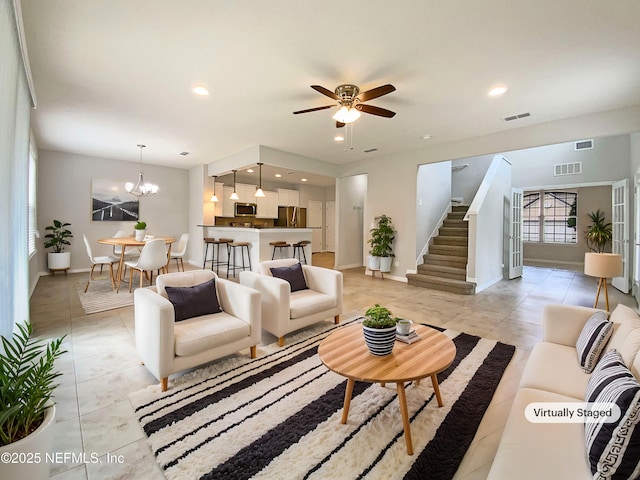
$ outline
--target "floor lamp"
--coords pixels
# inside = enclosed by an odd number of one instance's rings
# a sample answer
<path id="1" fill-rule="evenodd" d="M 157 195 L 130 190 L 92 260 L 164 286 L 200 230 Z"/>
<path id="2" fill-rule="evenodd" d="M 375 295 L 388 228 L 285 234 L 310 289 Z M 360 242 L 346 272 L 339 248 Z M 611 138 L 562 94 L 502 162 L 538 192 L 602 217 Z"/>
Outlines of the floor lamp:
<path id="1" fill-rule="evenodd" d="M 607 278 L 614 278 L 622 275 L 623 269 L 622 257 L 620 254 L 604 253 L 585 253 L 585 257 L 584 274 L 590 276 L 599 278 L 598 284 L 598 288 L 593 308 L 597 308 L 598 301 L 600 292 L 603 286 L 605 295 L 606 305 L 606 310 L 609 311 L 609 303 L 607 287 Z"/>

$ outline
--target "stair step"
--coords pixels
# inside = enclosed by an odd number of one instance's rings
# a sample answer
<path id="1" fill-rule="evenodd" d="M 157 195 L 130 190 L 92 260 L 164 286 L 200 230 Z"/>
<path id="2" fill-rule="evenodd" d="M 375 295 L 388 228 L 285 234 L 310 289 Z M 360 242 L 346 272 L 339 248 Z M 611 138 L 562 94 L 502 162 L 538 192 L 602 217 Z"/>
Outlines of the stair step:
<path id="1" fill-rule="evenodd" d="M 447 255 L 442 255 L 430 253 L 423 256 L 424 264 L 435 265 L 452 266 L 450 267 L 464 268 L 466 269 L 467 262 L 466 258 Z"/>
<path id="2" fill-rule="evenodd" d="M 468 228 L 468 222 L 464 221 L 460 219 L 450 219 L 448 218 L 443 221 L 443 227 L 465 228 Z"/>
<path id="3" fill-rule="evenodd" d="M 464 236 L 444 235 L 446 236 L 439 236 L 433 237 L 433 245 L 449 245 L 462 246 L 466 247 L 468 244 L 468 237 Z"/>
<path id="4" fill-rule="evenodd" d="M 459 294 L 467 295 L 471 295 L 475 294 L 475 284 L 470 282 L 428 275 L 416 274 L 407 274 L 408 284 L 411 285 Z"/>
<path id="5" fill-rule="evenodd" d="M 453 206 L 452 207 L 452 211 L 455 212 L 462 212 L 466 213 L 468 210 L 469 206 L 465 205 L 455 205 Z"/>
<path id="6" fill-rule="evenodd" d="M 429 252 L 434 254 L 441 255 L 448 255 L 458 257 L 462 257 L 466 258 L 468 254 L 468 249 L 466 246 L 448 245 L 433 245 L 429 247 Z"/>
<path id="7" fill-rule="evenodd" d="M 465 215 L 466 215 L 466 212 L 462 211 L 463 212 L 450 212 L 447 217 L 447 219 L 452 220 L 463 220 Z"/>
<path id="8" fill-rule="evenodd" d="M 463 227 L 444 227 L 444 226 L 439 229 L 439 236 L 455 236 L 468 237 L 468 230 L 467 226 Z"/>
<path id="9" fill-rule="evenodd" d="M 432 264 L 422 264 L 417 266 L 417 273 L 422 275 L 442 277 L 466 281 L 466 268 L 462 267 L 454 267 L 442 265 Z"/>

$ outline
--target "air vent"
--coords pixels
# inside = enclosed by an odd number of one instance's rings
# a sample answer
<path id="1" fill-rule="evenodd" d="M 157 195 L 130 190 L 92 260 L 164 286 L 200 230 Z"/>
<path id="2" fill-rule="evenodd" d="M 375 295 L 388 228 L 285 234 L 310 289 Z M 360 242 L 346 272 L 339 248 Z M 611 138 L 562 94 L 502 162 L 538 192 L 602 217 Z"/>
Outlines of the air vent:
<path id="1" fill-rule="evenodd" d="M 374 152 L 378 150 L 377 148 L 372 148 L 365 150 L 362 152 L 366 153 L 370 153 Z"/>
<path id="2" fill-rule="evenodd" d="M 577 151 L 585 150 L 589 150 L 594 148 L 594 143 L 593 139 L 589 139 L 589 140 L 576 141 L 574 144 L 574 150 Z"/>
<path id="3" fill-rule="evenodd" d="M 504 118 L 505 121 L 512 121 L 518 119 L 525 118 L 530 116 L 532 115 L 528 112 L 524 112 L 526 113 L 523 113 L 507 117 Z"/>
<path id="4" fill-rule="evenodd" d="M 186 156 L 189 155 L 189 152 L 183 151 L 184 152 L 180 152 L 181 157 L 182 156 Z"/>
<path id="5" fill-rule="evenodd" d="M 571 163 L 555 164 L 554 166 L 554 176 L 576 175 L 582 173 L 582 162 L 575 162 Z"/>

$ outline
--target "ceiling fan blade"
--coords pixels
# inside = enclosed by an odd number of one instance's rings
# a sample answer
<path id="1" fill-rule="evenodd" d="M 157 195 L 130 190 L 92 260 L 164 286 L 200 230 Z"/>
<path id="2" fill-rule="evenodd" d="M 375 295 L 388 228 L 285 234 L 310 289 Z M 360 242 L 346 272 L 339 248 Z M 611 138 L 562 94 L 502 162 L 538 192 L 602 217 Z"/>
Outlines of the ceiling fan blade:
<path id="1" fill-rule="evenodd" d="M 357 98 L 362 102 L 377 98 L 384 95 L 388 94 L 396 90 L 394 86 L 390 84 L 388 84 L 369 90 L 359 94 L 356 98 Z"/>
<path id="2" fill-rule="evenodd" d="M 386 109 L 370 105 L 361 104 L 357 104 L 355 107 L 356 109 L 365 113 L 381 116 L 387 118 L 393 118 L 397 113 Z"/>
<path id="3" fill-rule="evenodd" d="M 336 128 L 341 128 L 345 126 L 347 124 L 337 121 L 336 122 Z"/>
<path id="4" fill-rule="evenodd" d="M 340 100 L 340 97 L 337 95 L 332 91 L 327 89 L 327 88 L 317 85 L 311 85 L 311 88 L 324 95 L 335 100 Z"/>
<path id="5" fill-rule="evenodd" d="M 293 114 L 298 114 L 311 112 L 315 111 L 322 110 L 330 108 L 337 106 L 338 105 L 328 105 L 326 106 L 318 107 L 302 110 L 293 112 Z"/>

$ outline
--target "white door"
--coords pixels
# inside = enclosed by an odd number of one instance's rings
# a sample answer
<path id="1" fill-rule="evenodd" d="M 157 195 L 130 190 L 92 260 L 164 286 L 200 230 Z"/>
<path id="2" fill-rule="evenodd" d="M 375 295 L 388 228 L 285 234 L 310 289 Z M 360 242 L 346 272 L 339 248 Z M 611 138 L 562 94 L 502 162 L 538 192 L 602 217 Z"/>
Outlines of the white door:
<path id="1" fill-rule="evenodd" d="M 326 206 L 325 208 L 326 212 L 325 221 L 326 221 L 325 238 L 326 250 L 330 252 L 335 252 L 335 202 L 326 202 Z"/>
<path id="2" fill-rule="evenodd" d="M 613 184 L 612 189 L 612 253 L 621 254 L 623 263 L 623 274 L 619 277 L 613 278 L 611 284 L 624 293 L 629 293 L 629 229 L 628 225 L 629 221 L 628 202 L 628 179 L 624 179 Z"/>
<path id="3" fill-rule="evenodd" d="M 324 251 L 323 238 L 323 201 L 317 201 L 309 200 L 307 204 L 307 228 L 312 228 L 312 253 Z"/>
<path id="4" fill-rule="evenodd" d="M 509 245 L 508 274 L 510 279 L 522 276 L 523 270 L 523 241 L 522 237 L 523 223 L 523 218 L 522 214 L 523 208 L 523 189 L 512 188 L 509 228 Z"/>

